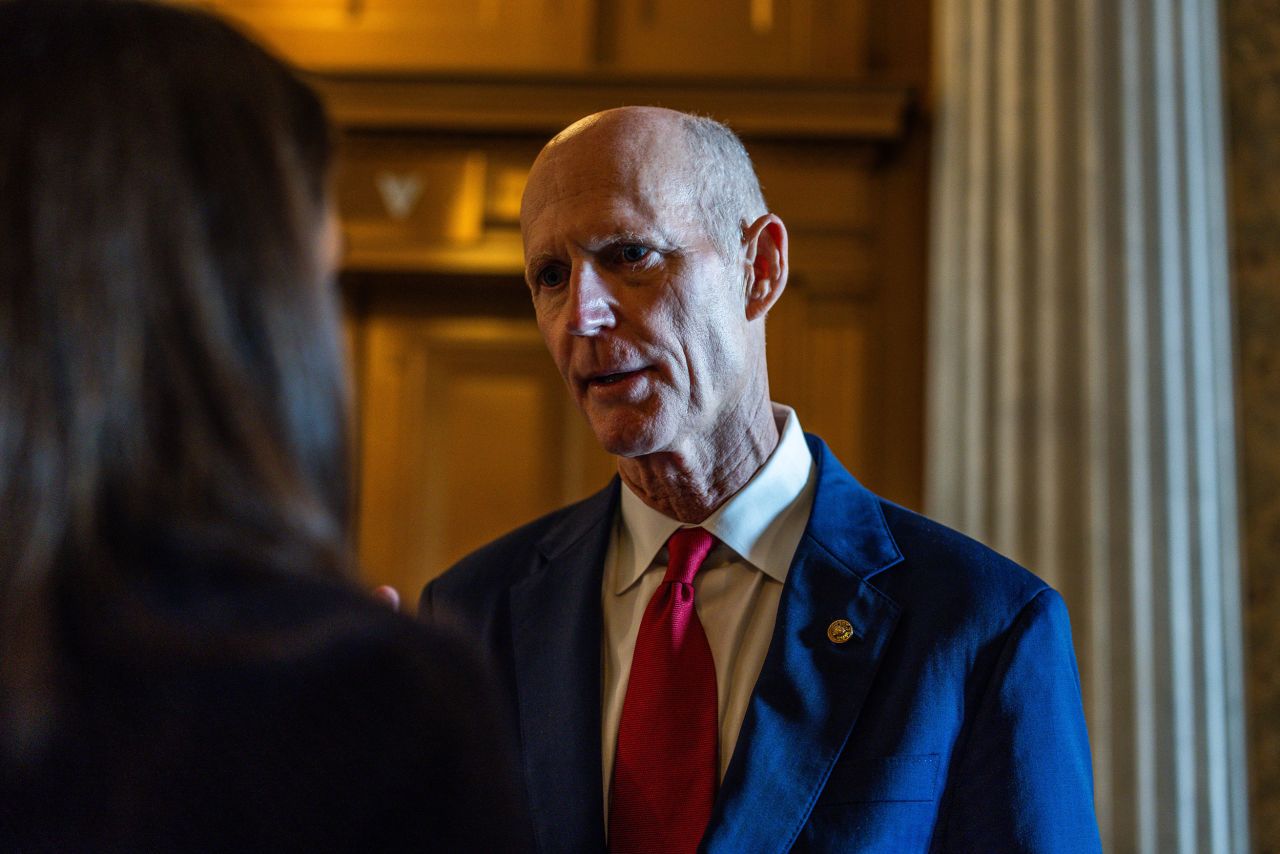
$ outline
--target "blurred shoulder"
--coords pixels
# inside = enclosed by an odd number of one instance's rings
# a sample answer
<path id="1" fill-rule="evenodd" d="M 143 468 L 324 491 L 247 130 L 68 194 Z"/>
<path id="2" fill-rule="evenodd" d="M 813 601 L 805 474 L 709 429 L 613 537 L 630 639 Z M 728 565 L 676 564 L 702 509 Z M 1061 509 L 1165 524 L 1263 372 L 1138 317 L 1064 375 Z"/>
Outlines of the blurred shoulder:
<path id="1" fill-rule="evenodd" d="M 149 589 L 147 599 L 155 605 L 145 623 L 100 622 L 73 636 L 64 670 L 75 679 L 75 694 L 39 763 L 24 768 L 24 833 L 37 850 L 183 850 L 195 839 L 202 850 L 410 850 L 433 838 L 448 839 L 463 851 L 473 841 L 507 840 L 518 820 L 521 796 L 507 781 L 515 765 L 510 722 L 502 716 L 487 664 L 461 639 L 388 610 L 348 582 L 241 572 L 231 566 L 224 577 L 203 574 L 198 596 L 190 583 Z M 467 775 L 472 761 L 499 770 L 496 782 Z M 99 788 L 102 779 L 128 780 L 106 799 Z M 487 828 L 474 818 L 487 809 L 496 817 Z M 99 803 L 92 813 L 82 810 L 88 797 Z"/>

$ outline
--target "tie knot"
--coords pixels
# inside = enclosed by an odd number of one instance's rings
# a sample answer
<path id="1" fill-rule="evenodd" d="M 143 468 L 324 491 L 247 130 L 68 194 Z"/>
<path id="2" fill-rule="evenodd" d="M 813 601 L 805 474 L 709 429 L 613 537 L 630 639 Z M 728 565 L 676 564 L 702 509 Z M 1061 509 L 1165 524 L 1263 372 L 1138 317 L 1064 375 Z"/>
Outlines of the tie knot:
<path id="1" fill-rule="evenodd" d="M 668 539 L 668 566 L 663 582 L 680 582 L 686 584 L 691 584 L 697 572 L 713 546 L 715 541 L 713 536 L 703 528 L 680 528 Z"/>

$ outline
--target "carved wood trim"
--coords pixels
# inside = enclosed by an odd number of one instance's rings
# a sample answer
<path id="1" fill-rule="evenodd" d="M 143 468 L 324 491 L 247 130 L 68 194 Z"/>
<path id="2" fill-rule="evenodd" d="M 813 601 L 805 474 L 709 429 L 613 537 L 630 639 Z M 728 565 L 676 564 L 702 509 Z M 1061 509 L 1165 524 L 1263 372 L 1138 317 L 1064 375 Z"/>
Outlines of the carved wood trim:
<path id="1" fill-rule="evenodd" d="M 626 104 L 651 104 L 708 114 L 727 122 L 743 136 L 754 139 L 812 140 L 887 143 L 902 139 L 908 130 L 917 94 L 908 86 L 885 84 L 826 83 L 770 80 L 717 81 L 674 79 L 643 81 L 632 79 L 523 77 L 516 79 L 437 77 L 433 76 L 400 77 L 313 75 L 308 78 L 324 98 L 338 126 L 353 130 L 391 130 L 547 136 L 588 113 Z"/>

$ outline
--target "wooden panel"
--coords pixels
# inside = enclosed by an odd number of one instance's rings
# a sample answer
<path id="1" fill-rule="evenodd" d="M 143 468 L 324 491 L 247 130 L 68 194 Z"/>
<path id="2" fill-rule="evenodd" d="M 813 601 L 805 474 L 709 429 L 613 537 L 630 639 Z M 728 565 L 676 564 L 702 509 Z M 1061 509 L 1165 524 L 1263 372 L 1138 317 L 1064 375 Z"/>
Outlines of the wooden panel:
<path id="1" fill-rule="evenodd" d="M 808 334 L 810 369 L 806 375 L 807 392 L 804 413 L 811 430 L 823 436 L 848 469 L 857 476 L 879 488 L 881 463 L 871 452 L 870 436 L 878 430 L 871 395 L 874 384 L 873 348 L 882 342 L 870 323 L 867 308 L 848 300 L 830 301 L 817 299 L 807 307 L 810 320 Z"/>
<path id="2" fill-rule="evenodd" d="M 470 275 L 510 274 L 518 284 L 523 270 L 523 252 L 517 223 L 521 196 L 530 165 L 543 144 L 542 140 L 441 137 L 427 134 L 351 132 L 343 135 L 338 173 L 338 201 L 348 240 L 345 268 L 349 270 L 419 271 Z"/>
<path id="3" fill-rule="evenodd" d="M 415 77 L 404 79 L 328 74 L 308 78 L 325 100 L 336 122 L 347 128 L 407 131 L 431 131 L 523 135 L 532 137 L 539 144 L 574 121 L 593 112 L 629 104 L 650 104 L 709 115 L 729 123 L 743 138 L 885 143 L 900 140 L 907 131 L 915 95 L 910 87 L 897 82 L 840 81 L 836 82 L 702 79 L 642 79 L 583 77 L 544 79 L 528 76 L 508 79 Z"/>
<path id="4" fill-rule="evenodd" d="M 411 596 L 430 578 L 463 555 L 509 529 L 603 486 L 614 464 L 588 437 L 531 320 L 475 316 L 450 316 L 409 308 L 402 294 L 387 301 L 373 300 L 362 322 L 360 448 L 359 553 L 366 579 L 372 584 L 392 584 Z"/>
<path id="5" fill-rule="evenodd" d="M 607 66 L 622 71 L 647 73 L 748 76 L 854 76 L 865 69 L 868 3 L 819 0 L 725 0 L 691 3 L 686 0 L 620 0 L 602 7 L 600 56 Z"/>
<path id="6" fill-rule="evenodd" d="M 486 162 L 484 152 L 470 148 L 423 144 L 411 138 L 389 138 L 352 135 L 343 139 L 338 186 L 338 201 L 350 249 L 356 251 L 438 245 L 460 245 L 478 242 L 482 238 L 485 200 Z"/>
<path id="7" fill-rule="evenodd" d="M 911 20 L 903 13 L 907 4 L 900 0 L 810 0 L 812 35 L 807 59 L 809 71 L 816 76 L 851 74 L 860 77 L 866 77 L 875 59 L 876 39 L 879 34 L 873 31 L 873 22 L 876 11 L 888 6 L 900 29 L 910 32 L 910 27 L 919 27 L 923 32 L 908 35 L 909 40 L 922 41 L 927 39 L 928 22 L 924 20 Z"/>
<path id="8" fill-rule="evenodd" d="M 603 58 L 613 67 L 630 71 L 670 73 L 716 73 L 749 74 L 766 69 L 787 69 L 792 63 L 793 41 L 797 36 L 791 14 L 791 0 L 756 0 L 733 3 L 689 2 L 685 0 L 619 0 L 604 19 L 605 41 L 602 47 Z"/>
<path id="9" fill-rule="evenodd" d="M 804 342 L 808 324 L 808 297 L 801 282 L 793 275 L 790 283 L 777 303 L 772 308 L 767 319 L 767 353 L 770 378 L 770 393 L 773 400 L 795 407 L 805 429 L 810 432 L 814 429 L 808 423 L 806 412 L 808 385 L 805 380 L 808 363 Z"/>
<path id="10" fill-rule="evenodd" d="M 873 451 L 872 439 L 879 431 L 880 422 L 871 407 L 876 347 L 881 346 L 867 306 L 851 298 L 827 299 L 813 293 L 802 281 L 793 283 L 770 313 L 768 323 L 771 396 L 795 408 L 806 431 L 820 435 L 846 467 L 869 487 L 876 488 L 882 466 Z"/>
<path id="11" fill-rule="evenodd" d="M 899 151 L 878 170 L 875 236 L 870 246 L 874 262 L 872 277 L 882 296 L 875 324 L 881 339 L 876 352 L 878 375 L 883 378 L 875 391 L 877 427 L 877 459 L 881 460 L 883 478 L 875 487 L 892 500 L 914 509 L 922 509 L 925 453 L 924 418 L 925 337 L 927 249 L 929 189 L 930 133 L 924 128 L 909 137 Z"/>
<path id="12" fill-rule="evenodd" d="M 594 4 L 591 0 L 455 0 L 446 3 L 423 0 L 208 0 L 206 4 L 241 22 L 298 65 L 314 70 L 335 71 L 411 72 L 471 70 L 486 71 L 584 71 L 593 52 Z"/>
<path id="13" fill-rule="evenodd" d="M 448 3 L 429 0 L 183 0 L 216 9 L 241 22 L 302 67 L 320 71 L 403 72 L 473 71 L 574 72 L 610 71 L 628 74 L 776 78 L 863 78 L 877 56 L 870 35 L 876 9 L 892 4 L 861 0 L 615 0 L 457 0 Z"/>
<path id="14" fill-rule="evenodd" d="M 873 149 L 831 144 L 824 145 L 769 142 L 750 142 L 749 147 L 770 209 L 782 217 L 791 231 L 811 230 L 820 231 L 865 232 L 875 223 L 876 211 L 874 203 Z"/>
<path id="15" fill-rule="evenodd" d="M 433 399 L 425 439 L 444 453 L 431 454 L 424 476 L 431 488 L 430 515 L 439 520 L 431 546 L 434 553 L 428 565 L 443 566 L 557 503 L 560 491 L 553 467 L 557 453 L 558 388 L 540 371 L 512 370 L 511 357 L 522 360 L 537 354 L 531 346 L 524 353 L 508 345 L 488 347 L 470 354 L 437 350 L 426 390 Z"/>

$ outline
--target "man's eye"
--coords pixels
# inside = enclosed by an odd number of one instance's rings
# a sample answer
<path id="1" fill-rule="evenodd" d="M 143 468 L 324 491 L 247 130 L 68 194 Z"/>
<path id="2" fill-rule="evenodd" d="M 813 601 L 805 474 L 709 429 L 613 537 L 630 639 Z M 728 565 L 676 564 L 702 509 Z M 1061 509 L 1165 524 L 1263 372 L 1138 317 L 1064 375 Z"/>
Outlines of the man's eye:
<path id="1" fill-rule="evenodd" d="M 643 260 L 653 251 L 648 247 L 636 244 L 626 244 L 620 248 L 620 256 L 624 262 L 635 264 Z"/>
<path id="2" fill-rule="evenodd" d="M 567 277 L 562 269 L 553 266 L 549 266 L 538 272 L 536 279 L 538 286 L 546 288 L 556 288 L 561 286 L 567 281 Z"/>

